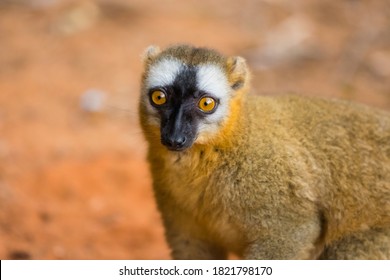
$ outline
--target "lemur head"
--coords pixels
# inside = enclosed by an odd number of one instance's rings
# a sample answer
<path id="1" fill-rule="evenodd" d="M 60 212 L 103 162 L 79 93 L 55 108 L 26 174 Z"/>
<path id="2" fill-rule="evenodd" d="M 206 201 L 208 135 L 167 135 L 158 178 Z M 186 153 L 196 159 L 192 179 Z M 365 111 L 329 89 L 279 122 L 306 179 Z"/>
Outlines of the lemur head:
<path id="1" fill-rule="evenodd" d="M 142 79 L 142 87 L 140 108 L 141 112 L 141 122 L 143 126 L 159 128 L 160 138 L 162 144 L 172 151 L 181 151 L 190 147 L 194 144 L 206 144 L 216 138 L 221 131 L 227 124 L 232 115 L 233 102 L 239 100 L 248 82 L 248 73 L 245 61 L 242 57 L 226 57 L 213 50 L 182 45 L 177 45 L 161 51 L 158 47 L 152 46 L 146 49 L 144 58 L 145 68 Z"/>

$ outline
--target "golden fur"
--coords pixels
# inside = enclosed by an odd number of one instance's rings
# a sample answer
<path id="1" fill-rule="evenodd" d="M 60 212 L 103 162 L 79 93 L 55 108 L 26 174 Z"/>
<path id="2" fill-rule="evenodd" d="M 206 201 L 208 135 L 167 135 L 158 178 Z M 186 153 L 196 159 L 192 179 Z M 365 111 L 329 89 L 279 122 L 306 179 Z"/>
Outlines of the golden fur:
<path id="1" fill-rule="evenodd" d="M 149 123 L 145 107 L 146 98 L 141 96 L 140 109 L 141 124 L 149 146 L 148 155 L 156 198 L 164 223 L 168 242 L 172 249 L 172 257 L 178 259 L 212 259 L 225 258 L 228 251 L 248 259 L 390 259 L 390 113 L 343 101 L 316 99 L 295 96 L 265 97 L 248 95 L 248 72 L 243 58 L 226 58 L 211 51 L 202 49 L 194 60 L 189 59 L 194 49 L 188 46 L 178 46 L 161 52 L 154 48 L 146 53 L 142 90 L 142 95 L 146 95 L 144 82 L 151 64 L 164 57 L 174 56 L 188 63 L 214 63 L 222 66 L 235 93 L 231 97 L 229 114 L 221 125 L 219 133 L 210 138 L 206 144 L 195 143 L 192 147 L 182 152 L 171 152 L 160 143 L 159 127 Z"/>

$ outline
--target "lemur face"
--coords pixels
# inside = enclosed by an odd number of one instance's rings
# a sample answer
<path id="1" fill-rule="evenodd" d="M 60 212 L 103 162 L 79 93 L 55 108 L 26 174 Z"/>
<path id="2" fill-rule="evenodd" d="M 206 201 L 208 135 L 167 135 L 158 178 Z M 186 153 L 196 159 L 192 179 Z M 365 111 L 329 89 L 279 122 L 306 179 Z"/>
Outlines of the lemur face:
<path id="1" fill-rule="evenodd" d="M 217 133 L 227 116 L 229 109 L 229 102 L 232 90 L 227 77 L 226 70 L 217 63 L 207 61 L 204 63 L 188 63 L 174 56 L 168 56 L 156 60 L 149 65 L 149 69 L 144 78 L 143 104 L 148 115 L 147 118 L 149 124 L 159 126 L 161 135 L 161 143 L 166 146 L 169 150 L 176 151 L 182 151 L 190 147 L 195 143 L 199 143 L 204 144 Z"/>

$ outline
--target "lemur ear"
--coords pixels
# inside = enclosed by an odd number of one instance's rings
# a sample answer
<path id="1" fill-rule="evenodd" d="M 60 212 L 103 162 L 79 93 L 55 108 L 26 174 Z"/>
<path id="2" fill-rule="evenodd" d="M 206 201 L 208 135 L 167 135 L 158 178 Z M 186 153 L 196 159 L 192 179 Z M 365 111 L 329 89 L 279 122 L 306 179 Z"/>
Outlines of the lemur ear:
<path id="1" fill-rule="evenodd" d="M 232 89 L 237 90 L 243 87 L 246 83 L 249 75 L 247 66 L 246 61 L 244 58 L 237 56 L 233 57 L 229 57 L 227 60 L 227 68 L 229 80 L 230 86 L 231 84 Z"/>
<path id="2" fill-rule="evenodd" d="M 144 52 L 142 58 L 143 56 L 143 59 L 144 63 L 148 63 L 152 61 L 161 51 L 159 47 L 154 45 L 150 45 L 152 46 L 147 47 Z"/>

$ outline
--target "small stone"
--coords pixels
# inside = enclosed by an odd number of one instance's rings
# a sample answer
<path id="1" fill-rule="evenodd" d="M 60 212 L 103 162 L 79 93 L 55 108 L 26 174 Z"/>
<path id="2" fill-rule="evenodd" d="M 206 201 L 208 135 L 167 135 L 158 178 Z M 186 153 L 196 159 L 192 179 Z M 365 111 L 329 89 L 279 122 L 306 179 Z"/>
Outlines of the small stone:
<path id="1" fill-rule="evenodd" d="M 96 113 L 103 112 L 105 108 L 106 97 L 106 93 L 102 91 L 94 89 L 90 89 L 88 90 L 82 94 L 80 102 L 80 106 L 83 111 L 90 113 Z"/>
<path id="2" fill-rule="evenodd" d="M 21 250 L 14 250 L 16 251 L 11 251 L 8 255 L 8 259 L 13 260 L 28 260 L 32 259 L 31 254 L 25 251 Z"/>

